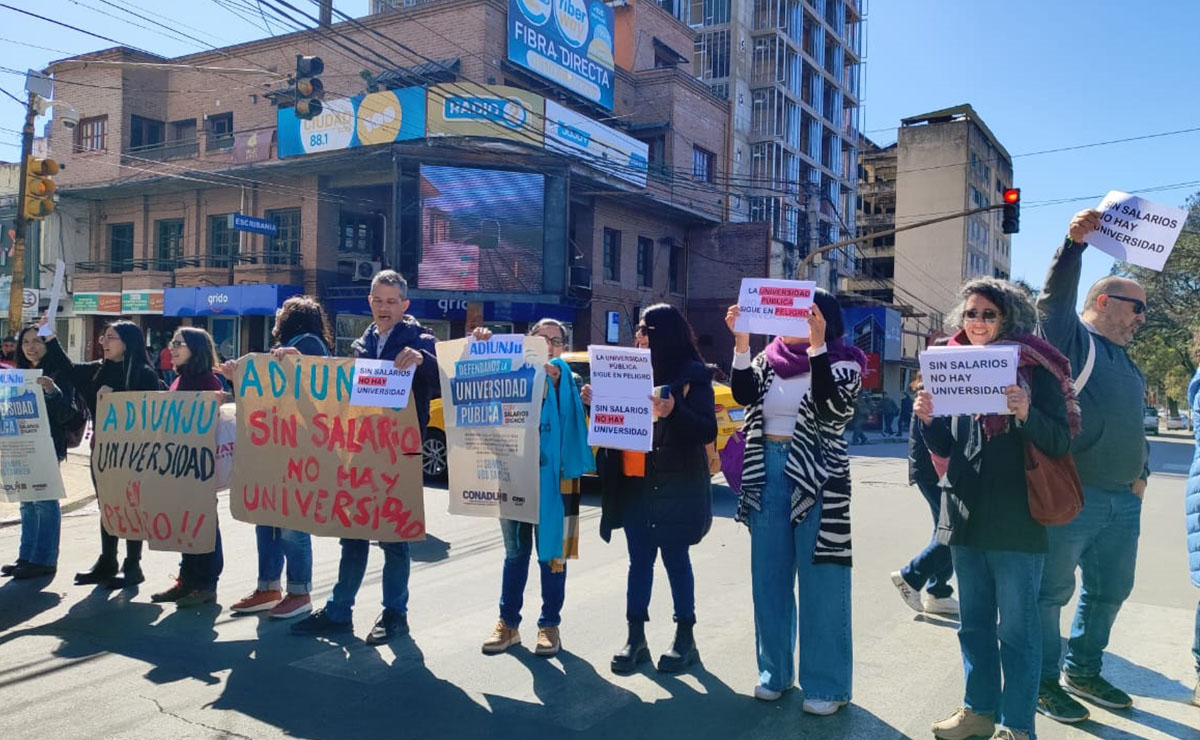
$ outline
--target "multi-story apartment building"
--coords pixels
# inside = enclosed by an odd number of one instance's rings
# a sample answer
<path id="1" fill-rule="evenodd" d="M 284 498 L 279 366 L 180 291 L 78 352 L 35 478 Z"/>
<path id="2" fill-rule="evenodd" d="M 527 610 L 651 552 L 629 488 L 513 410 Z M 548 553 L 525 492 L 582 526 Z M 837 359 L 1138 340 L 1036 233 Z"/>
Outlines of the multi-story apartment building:
<path id="1" fill-rule="evenodd" d="M 50 130 L 50 151 L 67 166 L 57 178 L 61 200 L 57 218 L 81 227 L 89 258 L 73 266 L 74 313 L 91 316 L 85 343 L 114 315 L 133 315 L 158 343 L 181 322 L 208 326 L 226 356 L 266 347 L 276 307 L 287 296 L 301 291 L 319 295 L 333 315 L 342 350 L 369 320 L 365 298 L 372 275 L 382 268 L 398 268 L 411 282 L 412 313 L 443 337 L 462 336 L 469 324 L 488 323 L 498 330 L 521 331 L 539 317 L 556 317 L 572 326 L 575 344 L 631 340 L 635 308 L 664 300 L 684 307 L 690 283 L 689 245 L 727 220 L 729 104 L 683 68 L 660 62 L 694 46 L 695 32 L 649 0 L 615 6 L 581 0 L 588 24 L 546 23 L 553 6 L 532 0 L 434 0 L 429 2 L 379 3 L 368 17 L 172 59 L 119 47 L 56 62 L 50 68 L 58 99 L 71 103 L 83 119 L 72 130 L 55 121 Z M 326 110 L 308 122 L 295 117 L 286 79 L 298 54 L 323 57 Z M 552 42 L 563 48 L 564 70 L 533 58 L 538 45 Z M 195 67 L 254 69 L 258 74 L 222 73 Z"/>
<path id="2" fill-rule="evenodd" d="M 795 277 L 799 260 L 812 248 L 854 235 L 864 18 L 859 0 L 657 0 L 666 8 L 698 32 L 693 52 L 694 72 L 731 106 L 731 218 L 770 223 L 773 242 L 771 277 Z M 839 288 L 839 279 L 853 269 L 853 249 L 831 253 L 812 276 L 831 289 Z"/>

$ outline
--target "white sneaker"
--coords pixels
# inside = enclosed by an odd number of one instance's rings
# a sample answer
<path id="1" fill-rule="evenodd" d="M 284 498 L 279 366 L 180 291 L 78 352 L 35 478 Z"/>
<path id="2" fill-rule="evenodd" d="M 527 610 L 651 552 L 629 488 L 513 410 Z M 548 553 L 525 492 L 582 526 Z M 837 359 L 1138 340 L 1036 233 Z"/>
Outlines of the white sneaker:
<path id="1" fill-rule="evenodd" d="M 891 574 L 891 579 L 906 604 L 915 611 L 919 613 L 924 611 L 920 593 L 910 587 L 904 579 L 900 572 L 896 571 Z"/>
<path id="2" fill-rule="evenodd" d="M 836 701 L 814 700 L 806 699 L 803 703 L 802 708 L 804 712 L 815 715 L 826 716 L 834 714 L 843 706 L 848 703 L 844 701 Z"/>
<path id="3" fill-rule="evenodd" d="M 959 617 L 959 602 L 953 597 L 934 597 L 926 593 L 923 601 L 924 611 L 928 613 L 946 616 Z"/>
<path id="4" fill-rule="evenodd" d="M 754 698 L 762 701 L 769 702 L 778 700 L 782 695 L 782 691 L 774 691 L 760 684 L 755 686 L 754 692 Z"/>

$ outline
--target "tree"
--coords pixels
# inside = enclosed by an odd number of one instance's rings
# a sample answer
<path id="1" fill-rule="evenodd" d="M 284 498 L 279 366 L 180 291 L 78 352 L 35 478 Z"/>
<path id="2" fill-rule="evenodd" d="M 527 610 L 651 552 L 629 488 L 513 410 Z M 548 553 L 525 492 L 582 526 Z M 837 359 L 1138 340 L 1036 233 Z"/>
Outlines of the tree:
<path id="1" fill-rule="evenodd" d="M 1180 400 L 1185 397 L 1187 384 L 1197 368 L 1192 355 L 1194 333 L 1200 328 L 1200 192 L 1189 198 L 1185 206 L 1188 216 L 1184 229 L 1169 258 L 1163 271 L 1159 272 L 1119 262 L 1113 268 L 1113 274 L 1135 279 L 1145 288 L 1149 303 L 1146 322 L 1129 346 L 1129 353 L 1145 374 L 1148 387 L 1171 399 Z"/>

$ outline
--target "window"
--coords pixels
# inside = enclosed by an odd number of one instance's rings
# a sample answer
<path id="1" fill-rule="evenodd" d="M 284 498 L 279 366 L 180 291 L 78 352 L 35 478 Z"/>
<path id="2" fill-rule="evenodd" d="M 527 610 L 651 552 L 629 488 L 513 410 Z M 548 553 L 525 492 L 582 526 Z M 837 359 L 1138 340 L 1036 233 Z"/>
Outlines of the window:
<path id="1" fill-rule="evenodd" d="M 642 237 L 638 237 L 637 271 L 639 287 L 653 287 L 653 271 L 654 243 L 653 239 Z"/>
<path id="2" fill-rule="evenodd" d="M 110 224 L 108 228 L 108 237 L 111 266 L 111 271 L 119 273 L 131 269 L 133 257 L 134 223 L 124 223 L 122 224 Z"/>
<path id="3" fill-rule="evenodd" d="M 264 257 L 265 264 L 298 264 L 298 258 L 300 250 L 300 234 L 301 212 L 299 208 L 282 210 L 267 211 L 265 215 L 270 220 L 275 223 L 278 228 L 278 235 L 268 238 L 267 253 Z"/>
<path id="4" fill-rule="evenodd" d="M 165 128 L 165 122 L 133 115 L 130 122 L 130 135 L 129 146 L 130 150 L 144 149 L 161 146 L 164 140 Z"/>
<path id="5" fill-rule="evenodd" d="M 641 139 L 648 147 L 647 158 L 649 175 L 664 180 L 669 176 L 669 168 L 666 163 L 667 159 L 666 152 L 666 137 L 664 133 Z"/>
<path id="6" fill-rule="evenodd" d="M 234 143 L 233 112 L 208 115 L 206 122 L 207 138 L 206 151 L 231 149 Z"/>
<path id="7" fill-rule="evenodd" d="M 209 216 L 209 253 L 212 266 L 223 267 L 230 267 L 236 261 L 238 252 L 238 233 L 230 227 L 231 214 Z"/>
<path id="8" fill-rule="evenodd" d="M 197 127 L 195 119 L 185 119 L 172 122 L 166 127 L 167 141 L 164 150 L 164 156 L 169 158 L 180 157 L 191 157 L 198 153 Z"/>
<path id="9" fill-rule="evenodd" d="M 182 254 L 184 227 L 184 219 L 172 219 L 170 220 L 159 220 L 155 222 L 156 236 L 156 269 L 161 271 L 172 270 Z"/>
<path id="10" fill-rule="evenodd" d="M 670 246 L 669 261 L 669 291 L 673 293 L 682 293 L 686 284 L 686 279 L 685 275 L 686 267 L 686 258 L 683 246 L 677 245 Z"/>
<path id="11" fill-rule="evenodd" d="M 97 117 L 81 119 L 75 130 L 75 152 L 101 152 L 107 150 L 107 115 Z"/>
<path id="12" fill-rule="evenodd" d="M 715 155 L 711 152 L 699 147 L 693 146 L 693 176 L 696 180 L 710 183 L 714 182 L 714 163 Z"/>
<path id="13" fill-rule="evenodd" d="M 621 276 L 620 254 L 621 248 L 621 231 L 605 228 L 603 232 L 603 270 L 604 280 L 612 282 L 620 282 Z"/>
<path id="14" fill-rule="evenodd" d="M 339 223 L 339 243 L 338 248 L 340 253 L 350 253 L 369 258 L 375 256 L 376 252 L 373 246 L 375 234 L 372 217 L 366 214 L 359 214 L 342 212 L 340 216 Z"/>

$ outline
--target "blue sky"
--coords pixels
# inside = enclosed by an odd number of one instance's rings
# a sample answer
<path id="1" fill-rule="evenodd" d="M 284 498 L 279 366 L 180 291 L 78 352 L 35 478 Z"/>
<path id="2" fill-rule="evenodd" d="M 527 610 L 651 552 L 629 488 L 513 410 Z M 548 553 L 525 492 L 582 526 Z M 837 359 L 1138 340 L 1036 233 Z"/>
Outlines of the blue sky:
<path id="1" fill-rule="evenodd" d="M 874 0 L 869 3 L 863 125 L 880 144 L 893 140 L 898 119 L 965 102 L 971 103 L 1012 155 L 1200 126 L 1200 99 L 1196 94 L 1200 55 L 1200 3 L 1189 0 L 1146 0 L 1136 6 L 1113 0 Z M 1014 239 L 1012 274 L 1038 284 L 1073 212 L 1096 203 L 1110 189 L 1131 190 L 1200 180 L 1200 131 L 1186 134 L 1066 152 L 1015 158 L 1015 184 L 1023 189 L 1022 230 Z M 114 5 L 157 20 L 156 12 L 170 17 L 174 29 L 220 46 L 261 37 L 268 32 L 253 0 L 231 0 L 166 3 L 156 0 L 4 0 L 8 4 L 61 20 L 167 56 L 198 51 L 207 47 L 120 11 Z M 105 42 L 0 8 L 0 67 L 21 70 L 39 68 L 54 59 L 107 46 Z M 0 160 L 16 160 L 22 109 L 15 102 L 0 94 Z M 1110 258 L 1090 253 L 1085 262 L 1085 282 L 1101 276 L 1112 266 Z M 1145 196 L 1179 206 L 1200 184 Z M 335 8 L 354 15 L 366 13 L 368 0 L 336 0 Z M 21 96 L 22 76 L 0 71 L 0 87 Z M 1081 201 L 1038 207 L 1039 202 L 1084 196 Z M 280 33 L 285 26 L 267 12 L 271 32 Z M 312 0 L 293 0 L 296 6 L 315 14 Z M 52 49 L 23 47 L 18 41 Z"/>

